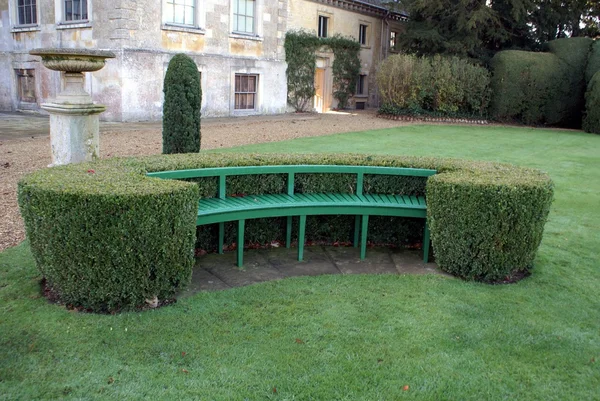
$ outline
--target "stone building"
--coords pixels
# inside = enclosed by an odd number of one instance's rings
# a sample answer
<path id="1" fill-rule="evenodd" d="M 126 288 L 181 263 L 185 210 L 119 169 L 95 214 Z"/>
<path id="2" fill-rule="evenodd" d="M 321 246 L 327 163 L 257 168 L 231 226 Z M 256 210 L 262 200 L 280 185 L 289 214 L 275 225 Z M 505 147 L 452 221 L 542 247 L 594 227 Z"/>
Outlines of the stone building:
<path id="1" fill-rule="evenodd" d="M 28 54 L 29 50 L 42 47 L 91 48 L 109 50 L 118 55 L 116 59 L 108 60 L 105 68 L 86 77 L 86 88 L 96 102 L 107 105 L 107 110 L 101 118 L 111 121 L 131 121 L 160 120 L 162 111 L 162 85 L 168 62 L 174 54 L 184 52 L 194 59 L 201 74 L 203 117 L 282 113 L 288 111 L 284 43 L 285 33 L 292 29 L 308 29 L 326 37 L 337 33 L 354 37 L 364 46 L 361 52 L 362 70 L 357 93 L 352 104 L 358 107 L 378 105 L 374 79 L 375 66 L 389 53 L 391 36 L 399 34 L 404 14 L 390 12 L 373 0 L 153 0 L 0 0 L 0 110 L 40 110 L 39 106 L 60 92 L 61 74 L 41 67 L 39 58 Z M 319 112 L 336 106 L 332 97 L 332 54 L 323 53 L 318 56 L 316 75 L 317 94 L 314 106 Z"/>

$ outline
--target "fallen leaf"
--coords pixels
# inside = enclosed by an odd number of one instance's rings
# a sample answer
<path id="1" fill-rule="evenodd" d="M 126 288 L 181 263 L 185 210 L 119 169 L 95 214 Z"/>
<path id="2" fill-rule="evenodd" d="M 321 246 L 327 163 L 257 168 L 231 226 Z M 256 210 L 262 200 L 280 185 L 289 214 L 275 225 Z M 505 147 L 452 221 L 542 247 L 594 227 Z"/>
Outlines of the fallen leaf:
<path id="1" fill-rule="evenodd" d="M 404 385 L 406 386 L 403 386 L 402 390 L 404 391 L 408 391 L 409 390 L 409 386 L 408 385 Z"/>
<path id="2" fill-rule="evenodd" d="M 184 357 L 185 357 L 186 353 L 187 352 L 181 352 L 181 356 Z"/>
<path id="3" fill-rule="evenodd" d="M 190 372 L 188 370 L 184 369 L 182 369 L 182 372 L 187 374 Z"/>
<path id="4" fill-rule="evenodd" d="M 273 393 L 277 393 L 277 391 L 276 387 L 273 387 L 272 391 Z"/>
<path id="5" fill-rule="evenodd" d="M 298 344 L 304 344 L 304 343 L 301 339 L 297 338 L 296 337 L 295 342 Z"/>
<path id="6" fill-rule="evenodd" d="M 383 359 L 377 359 L 377 363 L 382 363 L 383 361 Z"/>
<path id="7" fill-rule="evenodd" d="M 114 379 L 113 377 L 109 377 L 107 381 L 107 384 L 111 384 L 114 383 Z"/>
<path id="8" fill-rule="evenodd" d="M 86 171 L 88 172 L 86 173 L 94 174 L 95 172 L 95 170 L 91 169 L 90 169 Z"/>

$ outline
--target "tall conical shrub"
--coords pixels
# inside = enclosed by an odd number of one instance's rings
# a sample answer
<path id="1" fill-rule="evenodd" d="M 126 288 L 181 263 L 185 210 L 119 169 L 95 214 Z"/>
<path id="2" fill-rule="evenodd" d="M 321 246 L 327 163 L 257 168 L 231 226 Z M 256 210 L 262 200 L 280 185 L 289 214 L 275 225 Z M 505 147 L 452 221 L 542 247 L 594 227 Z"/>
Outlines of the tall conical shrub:
<path id="1" fill-rule="evenodd" d="M 202 95 L 200 84 L 200 74 L 195 63 L 189 56 L 182 54 L 177 54 L 170 60 L 164 82 L 163 127 L 163 154 L 180 153 L 190 153 L 199 152 L 201 139 L 200 125 L 201 115 L 200 111 Z"/>

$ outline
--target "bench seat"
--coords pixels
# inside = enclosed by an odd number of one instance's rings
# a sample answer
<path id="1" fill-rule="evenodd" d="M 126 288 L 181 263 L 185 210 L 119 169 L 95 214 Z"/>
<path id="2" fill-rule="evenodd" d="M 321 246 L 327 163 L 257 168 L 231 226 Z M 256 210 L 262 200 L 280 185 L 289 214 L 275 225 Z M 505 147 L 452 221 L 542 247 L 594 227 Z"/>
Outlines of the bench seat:
<path id="1" fill-rule="evenodd" d="M 421 196 L 370 194 L 361 195 L 333 193 L 297 193 L 293 195 L 282 194 L 254 195 L 239 197 L 228 197 L 224 199 L 214 198 L 203 199 L 199 202 L 197 224 L 200 225 L 251 218 L 276 217 L 295 215 L 321 215 L 325 214 L 346 215 L 378 215 L 426 218 L 426 205 L 425 198 Z"/>
<path id="2" fill-rule="evenodd" d="M 298 261 L 303 259 L 306 222 L 306 217 L 312 215 L 355 215 L 354 246 L 360 245 L 360 258 L 365 259 L 369 215 L 402 217 L 427 218 L 427 209 L 425 197 L 389 194 L 374 194 L 364 193 L 364 181 L 366 175 L 376 175 L 426 177 L 436 174 L 436 170 L 394 167 L 338 165 L 266 165 L 262 166 L 216 167 L 186 170 L 178 170 L 147 173 L 148 176 L 165 179 L 189 179 L 213 177 L 218 178 L 218 197 L 201 199 L 198 204 L 196 225 L 219 224 L 218 252 L 223 254 L 224 236 L 224 222 L 237 221 L 237 264 L 241 267 L 243 262 L 244 227 L 246 219 L 277 217 L 286 217 L 286 247 L 290 247 L 292 223 L 294 217 L 299 218 L 298 249 Z M 278 174 L 287 176 L 287 193 L 238 196 L 227 196 L 226 183 L 228 176 Z M 355 174 L 355 193 L 296 193 L 295 188 L 295 178 L 296 174 Z M 426 221 L 423 239 L 424 262 L 428 261 L 430 237 L 428 226 Z"/>

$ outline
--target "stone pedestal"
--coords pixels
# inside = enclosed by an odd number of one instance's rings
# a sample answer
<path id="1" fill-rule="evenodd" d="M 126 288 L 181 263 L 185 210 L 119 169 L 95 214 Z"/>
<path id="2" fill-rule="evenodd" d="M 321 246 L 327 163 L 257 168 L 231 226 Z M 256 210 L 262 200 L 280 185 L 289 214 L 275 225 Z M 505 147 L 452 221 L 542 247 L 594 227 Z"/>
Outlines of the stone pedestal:
<path id="1" fill-rule="evenodd" d="M 91 97 L 84 89 L 84 78 L 83 71 L 97 71 L 103 67 L 106 58 L 115 58 L 114 54 L 110 52 L 82 49 L 35 49 L 29 54 L 42 56 L 42 62 L 47 68 L 58 71 L 64 71 L 64 90 L 51 102 L 40 106 L 50 114 L 50 129 L 52 160 L 51 166 L 87 161 L 91 161 L 99 157 L 99 114 L 105 111 L 105 106 L 94 104 Z"/>

